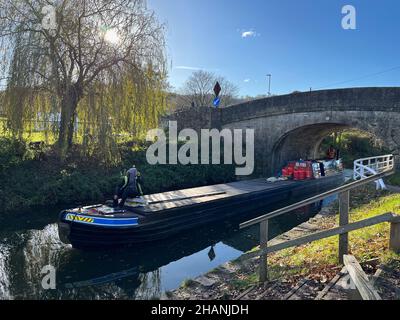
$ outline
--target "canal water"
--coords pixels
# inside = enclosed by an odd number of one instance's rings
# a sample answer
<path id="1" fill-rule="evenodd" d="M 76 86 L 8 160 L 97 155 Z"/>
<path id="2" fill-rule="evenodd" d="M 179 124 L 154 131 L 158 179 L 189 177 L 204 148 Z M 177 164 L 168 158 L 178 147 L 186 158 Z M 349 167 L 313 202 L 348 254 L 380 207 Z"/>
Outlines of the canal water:
<path id="1" fill-rule="evenodd" d="M 235 259 L 258 243 L 258 225 L 240 231 L 237 224 L 276 208 L 270 207 L 259 213 L 244 214 L 238 219 L 205 226 L 166 240 L 144 245 L 115 250 L 80 251 L 60 242 L 58 235 L 56 221 L 60 208 L 37 210 L 25 214 L 19 213 L 0 217 L 0 299 L 154 299 L 161 298 L 165 291 L 177 288 L 184 280 L 198 276 L 229 260 Z M 271 238 L 289 230 L 317 213 L 321 207 L 319 203 L 271 220 L 269 230 Z M 48 264 L 56 269 L 56 290 L 44 290 L 41 284 L 43 275 L 40 270 Z"/>

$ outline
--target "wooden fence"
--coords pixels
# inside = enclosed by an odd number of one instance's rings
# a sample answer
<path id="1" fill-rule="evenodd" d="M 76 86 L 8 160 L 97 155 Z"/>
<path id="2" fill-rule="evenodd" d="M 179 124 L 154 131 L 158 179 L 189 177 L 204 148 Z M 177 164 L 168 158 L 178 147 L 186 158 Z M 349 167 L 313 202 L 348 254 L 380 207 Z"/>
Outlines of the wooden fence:
<path id="1" fill-rule="evenodd" d="M 399 253 L 400 249 L 400 216 L 391 213 L 387 213 L 353 223 L 349 223 L 349 213 L 350 191 L 351 190 L 361 186 L 393 174 L 394 170 L 388 170 L 361 180 L 355 181 L 288 206 L 274 211 L 240 224 L 240 228 L 245 228 L 252 225 L 259 224 L 260 228 L 260 249 L 253 252 L 246 253 L 242 258 L 246 259 L 260 256 L 259 269 L 259 276 L 260 282 L 264 282 L 268 280 L 268 272 L 267 257 L 269 253 L 279 251 L 290 247 L 297 246 L 332 236 L 339 235 L 339 263 L 344 264 L 344 256 L 348 254 L 348 232 L 386 222 L 391 223 L 389 248 Z M 268 223 L 270 219 L 324 199 L 333 195 L 338 195 L 339 201 L 339 227 L 334 228 L 318 232 L 295 239 L 284 242 L 268 247 Z"/>

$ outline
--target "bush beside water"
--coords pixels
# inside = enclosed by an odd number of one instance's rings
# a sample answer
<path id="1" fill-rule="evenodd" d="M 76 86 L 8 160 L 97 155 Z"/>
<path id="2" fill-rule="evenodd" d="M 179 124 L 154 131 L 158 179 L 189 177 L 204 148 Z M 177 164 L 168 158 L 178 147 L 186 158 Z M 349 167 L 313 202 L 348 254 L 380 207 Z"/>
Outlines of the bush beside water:
<path id="1" fill-rule="evenodd" d="M 346 168 L 352 169 L 354 160 L 367 157 L 389 154 L 390 152 L 383 144 L 383 142 L 378 140 L 373 136 L 365 132 L 357 130 L 348 130 L 338 134 L 333 134 L 325 138 L 322 142 L 320 148 L 321 154 L 325 155 L 326 150 L 332 145 L 336 148 L 340 150 L 340 155 Z"/>
<path id="2" fill-rule="evenodd" d="M 43 159 L 39 160 L 37 156 L 26 147 L 25 143 L 7 138 L 0 138 L 0 206 L 4 212 L 24 211 L 36 206 L 49 206 L 62 205 L 71 206 L 91 204 L 103 201 L 111 197 L 117 184 L 121 181 L 121 174 L 133 164 L 137 166 L 143 177 L 142 189 L 145 194 L 167 191 L 204 185 L 228 182 L 235 180 L 234 169 L 233 165 L 149 165 L 146 160 L 146 148 L 144 143 L 138 143 L 134 145 L 123 144 L 119 145 L 122 161 L 119 165 L 109 166 L 103 165 L 99 159 L 82 157 L 77 149 L 64 164 L 60 164 L 54 155 L 49 150 Z"/>
<path id="3" fill-rule="evenodd" d="M 146 160 L 146 155 L 147 142 L 141 141 L 120 143 L 118 147 L 122 161 L 117 165 L 107 166 L 100 157 L 89 157 L 82 156 L 83 152 L 82 147 L 76 146 L 68 159 L 64 164 L 60 164 L 50 148 L 43 150 L 31 150 L 25 142 L 5 137 L 0 137 L 0 205 L 3 211 L 27 210 L 36 206 L 49 206 L 60 205 L 73 206 L 101 202 L 111 197 L 115 187 L 120 181 L 122 173 L 134 163 L 143 175 L 143 190 L 145 194 L 174 190 L 198 186 L 235 181 L 234 165 L 149 165 Z M 341 154 L 346 168 L 353 168 L 353 160 L 364 157 L 389 153 L 371 137 L 362 132 L 352 130 L 344 132 L 336 138 L 328 137 L 322 142 L 320 150 L 324 152 L 332 143 L 341 150 Z M 389 178 L 389 183 L 400 186 L 400 179 L 398 174 Z"/>

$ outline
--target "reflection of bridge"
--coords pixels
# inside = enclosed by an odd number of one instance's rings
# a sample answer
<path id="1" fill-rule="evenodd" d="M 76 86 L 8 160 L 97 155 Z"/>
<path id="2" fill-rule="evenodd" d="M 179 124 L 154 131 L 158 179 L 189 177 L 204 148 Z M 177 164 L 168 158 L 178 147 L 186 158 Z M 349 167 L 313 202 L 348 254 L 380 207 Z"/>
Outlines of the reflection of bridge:
<path id="1" fill-rule="evenodd" d="M 400 86 L 391 88 L 355 88 L 315 91 L 270 97 L 247 102 L 221 109 L 205 108 L 190 109 L 172 115 L 169 119 L 178 121 L 179 129 L 186 127 L 195 129 L 218 128 L 242 129 L 251 128 L 255 129 L 256 170 L 260 172 L 265 171 L 269 173 L 282 165 L 285 161 L 296 158 L 314 158 L 318 156 L 318 148 L 324 137 L 333 132 L 337 132 L 349 128 L 356 128 L 370 133 L 379 139 L 398 157 L 400 149 Z"/>

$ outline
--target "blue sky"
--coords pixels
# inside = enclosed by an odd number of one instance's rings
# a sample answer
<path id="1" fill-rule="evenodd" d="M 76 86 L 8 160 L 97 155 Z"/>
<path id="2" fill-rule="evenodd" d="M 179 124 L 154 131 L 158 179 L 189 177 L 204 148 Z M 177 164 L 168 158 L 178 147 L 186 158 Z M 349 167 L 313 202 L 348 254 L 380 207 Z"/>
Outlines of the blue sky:
<path id="1" fill-rule="evenodd" d="M 400 86 L 400 1 L 396 0 L 366 0 L 360 1 L 312 0 L 148 0 L 148 6 L 155 11 L 160 21 L 166 24 L 167 36 L 167 49 L 170 67 L 170 84 L 178 90 L 194 69 L 199 68 L 211 71 L 224 76 L 240 88 L 240 95 L 252 95 L 265 94 L 267 90 L 267 74 L 272 74 L 272 93 L 277 94 L 321 88 L 368 86 Z M 342 7 L 349 4 L 357 9 L 357 30 L 345 30 L 341 27 Z M 391 71 L 379 73 L 396 67 Z M 353 79 L 359 80 L 341 83 Z"/>

